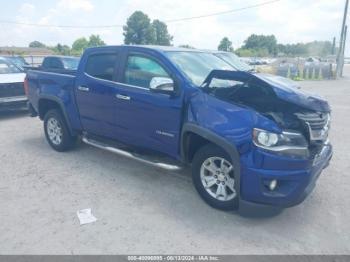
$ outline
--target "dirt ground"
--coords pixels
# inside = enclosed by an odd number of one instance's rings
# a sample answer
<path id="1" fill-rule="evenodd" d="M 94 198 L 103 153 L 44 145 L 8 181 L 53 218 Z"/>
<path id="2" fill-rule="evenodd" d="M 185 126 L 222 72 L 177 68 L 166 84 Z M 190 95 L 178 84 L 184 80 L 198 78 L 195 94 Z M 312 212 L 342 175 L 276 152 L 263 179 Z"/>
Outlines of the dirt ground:
<path id="1" fill-rule="evenodd" d="M 264 210 L 258 210 L 255 216 L 223 212 L 211 208 L 204 203 L 194 190 L 188 172 L 176 173 L 163 171 L 83 144 L 73 151 L 65 153 L 58 153 L 52 150 L 45 141 L 42 124 L 38 119 L 28 117 L 25 113 L 0 113 L 0 254 L 181 254 L 350 254 L 350 172 L 350 67 L 347 66 L 345 79 L 333 81 L 300 82 L 303 89 L 322 95 L 330 101 L 333 110 L 331 140 L 334 146 L 334 156 L 330 166 L 323 172 L 313 193 L 301 205 L 268 215 Z M 80 226 L 75 211 L 89 207 L 98 220 L 92 224 Z"/>

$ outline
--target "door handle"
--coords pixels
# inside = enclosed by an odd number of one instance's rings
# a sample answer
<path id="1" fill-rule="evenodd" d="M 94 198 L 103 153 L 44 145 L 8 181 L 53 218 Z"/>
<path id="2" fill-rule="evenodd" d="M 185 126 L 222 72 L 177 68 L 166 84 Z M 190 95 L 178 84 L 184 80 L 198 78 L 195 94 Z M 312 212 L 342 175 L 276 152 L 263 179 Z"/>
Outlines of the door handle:
<path id="1" fill-rule="evenodd" d="M 78 86 L 78 90 L 86 92 L 89 92 L 89 88 L 85 86 Z"/>
<path id="2" fill-rule="evenodd" d="M 118 99 L 125 100 L 129 100 L 132 99 L 128 96 L 125 96 L 120 94 L 116 94 L 116 98 Z"/>

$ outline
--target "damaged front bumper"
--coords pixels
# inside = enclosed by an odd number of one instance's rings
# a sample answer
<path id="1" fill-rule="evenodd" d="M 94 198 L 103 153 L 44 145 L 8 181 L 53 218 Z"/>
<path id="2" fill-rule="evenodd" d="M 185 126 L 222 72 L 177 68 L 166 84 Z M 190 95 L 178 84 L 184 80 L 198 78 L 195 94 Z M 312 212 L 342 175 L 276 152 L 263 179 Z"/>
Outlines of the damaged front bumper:
<path id="1" fill-rule="evenodd" d="M 255 152 L 246 157 L 241 159 L 241 200 L 258 204 L 282 207 L 290 207 L 301 203 L 312 191 L 315 186 L 317 180 L 323 169 L 327 167 L 332 156 L 332 147 L 329 143 L 325 143 L 320 151 L 314 157 L 307 159 L 296 159 L 272 154 L 256 148 Z M 272 191 L 269 187 L 270 181 L 277 180 L 277 186 Z"/>

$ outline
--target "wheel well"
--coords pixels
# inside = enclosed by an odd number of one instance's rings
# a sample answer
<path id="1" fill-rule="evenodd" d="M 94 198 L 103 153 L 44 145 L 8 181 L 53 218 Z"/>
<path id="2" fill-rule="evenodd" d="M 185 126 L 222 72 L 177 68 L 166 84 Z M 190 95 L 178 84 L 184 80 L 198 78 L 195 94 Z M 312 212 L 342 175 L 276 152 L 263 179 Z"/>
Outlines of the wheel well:
<path id="1" fill-rule="evenodd" d="M 38 112 L 39 110 L 39 115 L 40 119 L 44 119 L 45 115 L 48 111 L 53 109 L 57 109 L 61 110 L 60 105 L 56 102 L 52 100 L 48 99 L 42 99 L 39 101 Z"/>
<path id="2" fill-rule="evenodd" d="M 206 145 L 212 142 L 208 140 L 197 134 L 191 132 L 187 132 L 185 135 L 184 140 L 184 144 L 183 144 L 185 151 L 185 160 L 189 163 L 191 163 L 195 154 L 198 150 L 199 149 L 205 145 Z"/>

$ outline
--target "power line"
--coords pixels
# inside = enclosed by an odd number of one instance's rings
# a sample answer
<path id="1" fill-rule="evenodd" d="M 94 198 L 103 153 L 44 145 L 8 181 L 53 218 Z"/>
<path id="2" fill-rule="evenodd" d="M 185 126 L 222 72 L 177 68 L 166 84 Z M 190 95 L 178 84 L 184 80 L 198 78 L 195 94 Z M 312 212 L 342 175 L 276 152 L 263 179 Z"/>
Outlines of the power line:
<path id="1" fill-rule="evenodd" d="M 124 25 L 99 25 L 95 26 L 91 25 L 87 26 L 83 26 L 65 25 L 55 25 L 45 24 L 29 23 L 13 21 L 10 21 L 0 20 L 0 23 L 5 24 L 10 24 L 21 25 L 37 27 L 44 27 L 48 28 L 52 27 L 65 28 L 110 28 L 121 27 Z"/>
<path id="2" fill-rule="evenodd" d="M 190 20 L 203 18 L 227 14 L 241 11 L 258 7 L 270 4 L 281 1 L 283 0 L 271 0 L 273 1 L 269 1 L 257 4 L 244 7 L 230 10 L 214 13 L 203 15 L 196 16 L 184 18 L 174 19 L 170 20 L 166 20 L 165 22 L 170 23 L 174 22 L 185 21 Z"/>
<path id="3" fill-rule="evenodd" d="M 179 22 L 192 20 L 222 15 L 228 14 L 258 7 L 278 2 L 283 0 L 270 0 L 272 1 L 263 2 L 261 3 L 248 6 L 230 10 L 219 12 L 202 15 L 182 18 L 166 20 L 163 22 L 170 23 Z M 57 25 L 30 23 L 21 22 L 5 20 L 0 20 L 0 23 L 5 24 L 9 24 L 20 25 L 38 27 L 44 27 L 48 28 L 52 27 L 65 28 L 78 28 L 76 29 L 82 28 L 80 29 L 89 28 L 113 28 L 122 27 L 124 26 L 119 24 L 111 25 L 92 25 L 86 26 L 64 25 Z"/>

